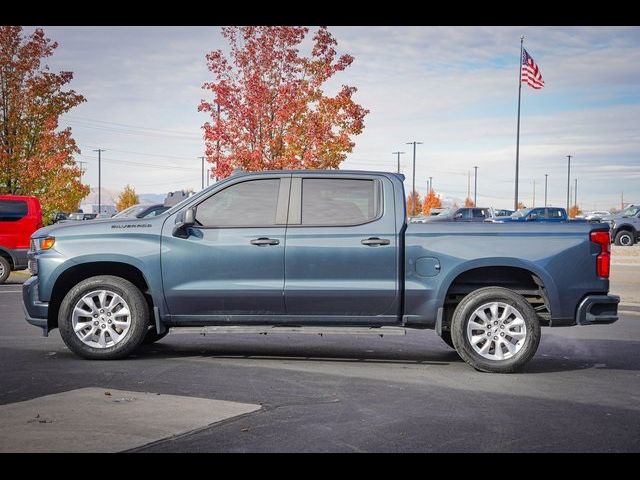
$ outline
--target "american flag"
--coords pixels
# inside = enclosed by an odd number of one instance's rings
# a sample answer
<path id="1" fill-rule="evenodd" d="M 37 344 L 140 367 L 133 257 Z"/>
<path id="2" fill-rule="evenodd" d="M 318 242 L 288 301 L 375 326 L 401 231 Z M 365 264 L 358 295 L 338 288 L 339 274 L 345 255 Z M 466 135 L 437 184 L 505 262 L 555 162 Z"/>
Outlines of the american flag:
<path id="1" fill-rule="evenodd" d="M 540 89 L 545 85 L 539 67 L 525 49 L 523 49 L 521 63 L 521 81 L 526 84 L 535 89 Z"/>

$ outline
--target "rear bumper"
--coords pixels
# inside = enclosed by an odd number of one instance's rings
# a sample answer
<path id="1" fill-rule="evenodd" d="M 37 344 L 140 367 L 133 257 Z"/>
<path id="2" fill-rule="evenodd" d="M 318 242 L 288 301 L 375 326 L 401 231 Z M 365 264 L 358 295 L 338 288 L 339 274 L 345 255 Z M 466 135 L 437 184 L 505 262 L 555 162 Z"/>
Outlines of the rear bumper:
<path id="1" fill-rule="evenodd" d="M 618 320 L 618 315 L 617 311 L 620 297 L 613 295 L 589 295 L 583 299 L 578 307 L 576 317 L 576 323 L 579 325 L 606 324 L 611 324 Z"/>
<path id="2" fill-rule="evenodd" d="M 48 303 L 39 301 L 38 294 L 38 276 L 30 277 L 22 286 L 23 305 L 23 309 L 25 313 L 25 320 L 30 324 L 39 327 L 43 329 L 43 335 L 47 336 L 49 331 L 48 320 Z"/>

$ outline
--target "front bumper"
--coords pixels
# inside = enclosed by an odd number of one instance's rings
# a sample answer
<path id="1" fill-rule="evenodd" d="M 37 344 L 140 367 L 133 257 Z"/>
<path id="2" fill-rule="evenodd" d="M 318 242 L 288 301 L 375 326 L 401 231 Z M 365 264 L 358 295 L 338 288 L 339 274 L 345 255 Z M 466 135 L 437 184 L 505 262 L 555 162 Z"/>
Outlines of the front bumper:
<path id="1" fill-rule="evenodd" d="M 618 320 L 618 313 L 617 313 L 620 297 L 613 295 L 589 295 L 583 299 L 578 307 L 576 317 L 576 323 L 579 325 L 606 324 L 611 324 Z"/>
<path id="2" fill-rule="evenodd" d="M 25 314 L 25 320 L 32 325 L 42 328 L 44 336 L 48 336 L 49 331 L 48 318 L 48 310 L 49 304 L 46 302 L 41 302 L 38 297 L 38 276 L 34 276 L 25 281 L 22 287 L 23 307 Z"/>

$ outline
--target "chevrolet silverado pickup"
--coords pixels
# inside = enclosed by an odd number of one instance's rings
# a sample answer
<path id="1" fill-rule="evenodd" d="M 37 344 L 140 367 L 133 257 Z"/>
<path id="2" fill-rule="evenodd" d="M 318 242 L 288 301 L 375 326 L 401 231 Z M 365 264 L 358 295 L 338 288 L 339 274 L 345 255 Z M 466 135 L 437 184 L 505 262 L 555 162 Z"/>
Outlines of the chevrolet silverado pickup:
<path id="1" fill-rule="evenodd" d="M 129 356 L 141 343 L 158 341 L 169 331 L 215 332 L 225 328 L 250 331 L 302 331 L 387 332 L 410 329 L 435 329 L 438 335 L 475 369 L 491 372 L 512 372 L 523 366 L 536 353 L 543 325 L 552 327 L 615 323 L 619 298 L 609 294 L 610 243 L 608 225 L 581 223 L 408 223 L 402 175 L 381 172 L 300 170 L 238 173 L 208 187 L 156 217 L 111 219 L 53 225 L 34 232 L 28 257 L 32 277 L 23 284 L 23 302 L 28 322 L 43 329 L 44 334 L 58 327 L 63 341 L 77 356 L 93 359 L 115 359 Z"/>

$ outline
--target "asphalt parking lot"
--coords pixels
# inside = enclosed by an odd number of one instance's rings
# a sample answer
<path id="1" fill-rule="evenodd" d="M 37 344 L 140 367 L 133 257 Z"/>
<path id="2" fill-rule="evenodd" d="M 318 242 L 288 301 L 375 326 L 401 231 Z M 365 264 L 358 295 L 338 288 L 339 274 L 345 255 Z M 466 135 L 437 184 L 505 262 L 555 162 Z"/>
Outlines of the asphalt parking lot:
<path id="1" fill-rule="evenodd" d="M 78 359 L 64 346 L 56 329 L 47 339 L 24 321 L 20 300 L 20 284 L 27 276 L 15 273 L 0 290 L 0 407 L 90 386 L 110 391 L 146 392 L 257 405 L 256 409 L 173 437 L 157 439 L 133 450 L 160 452 L 281 452 L 285 451 L 356 452 L 508 452 L 639 452 L 640 444 L 640 261 L 614 255 L 611 292 L 622 295 L 621 319 L 614 325 L 544 329 L 538 353 L 521 374 L 499 375 L 476 372 L 467 365 L 431 331 L 409 331 L 406 336 L 318 336 L 294 334 L 254 335 L 222 334 L 204 337 L 196 334 L 172 334 L 156 344 L 140 349 L 134 357 L 124 361 L 98 362 Z M 100 414 L 86 411 L 85 427 L 100 430 Z M 179 416 L 181 407 L 175 405 L 153 413 L 160 416 Z"/>

